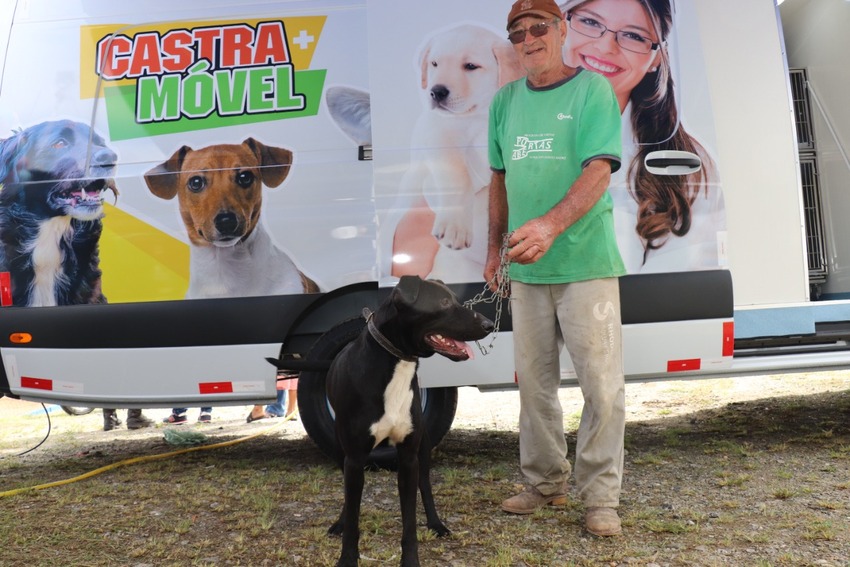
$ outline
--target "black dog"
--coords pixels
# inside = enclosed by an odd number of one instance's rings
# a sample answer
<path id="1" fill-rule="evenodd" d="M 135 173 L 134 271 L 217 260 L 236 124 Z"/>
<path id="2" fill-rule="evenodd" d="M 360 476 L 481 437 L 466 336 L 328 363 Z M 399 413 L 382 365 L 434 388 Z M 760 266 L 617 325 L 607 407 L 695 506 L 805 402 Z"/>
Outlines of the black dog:
<path id="1" fill-rule="evenodd" d="M 12 301 L 15 306 L 58 305 L 105 302 L 101 287 L 101 271 L 99 267 L 99 238 L 102 231 L 103 191 L 108 189 L 117 195 L 113 179 L 117 155 L 85 124 L 66 120 L 39 123 L 0 142 L 0 270 L 11 272 Z"/>
<path id="2" fill-rule="evenodd" d="M 402 521 L 402 567 L 419 566 L 416 526 L 417 485 L 421 493 L 428 527 L 440 537 L 450 533 L 437 515 L 430 484 L 430 459 L 431 445 L 423 426 L 419 387 L 416 372 L 419 357 L 431 357 L 435 352 L 455 361 L 467 360 L 471 355 L 471 349 L 464 341 L 483 339 L 493 328 L 493 322 L 460 304 L 452 291 L 441 282 L 422 280 L 416 276 L 404 276 L 376 312 L 367 315 L 367 328 L 338 354 L 332 363 L 327 378 L 327 395 L 335 414 L 336 433 L 344 453 L 344 473 L 345 501 L 339 520 L 328 530 L 332 534 L 343 534 L 342 552 L 337 566 L 357 566 L 359 554 L 359 516 L 366 462 L 370 451 L 385 439 L 396 445 L 399 461 L 398 482 Z"/>

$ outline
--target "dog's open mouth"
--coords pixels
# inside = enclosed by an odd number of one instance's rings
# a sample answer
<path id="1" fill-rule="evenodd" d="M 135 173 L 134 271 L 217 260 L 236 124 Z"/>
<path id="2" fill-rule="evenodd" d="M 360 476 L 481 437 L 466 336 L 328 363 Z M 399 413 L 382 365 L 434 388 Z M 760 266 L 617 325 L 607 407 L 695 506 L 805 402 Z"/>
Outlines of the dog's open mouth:
<path id="1" fill-rule="evenodd" d="M 111 190 L 117 197 L 117 190 L 112 179 L 94 179 L 92 180 L 86 180 L 67 188 L 64 188 L 55 194 L 55 199 L 58 204 L 74 209 L 81 207 L 97 207 L 101 205 L 103 201 L 103 192 L 107 189 Z"/>
<path id="2" fill-rule="evenodd" d="M 465 342 L 454 339 L 438 334 L 430 334 L 425 337 L 425 342 L 436 352 L 454 361 L 462 361 L 467 360 L 473 357 L 473 352 L 471 347 Z"/>
<path id="3" fill-rule="evenodd" d="M 117 189 L 112 179 L 96 178 L 94 179 L 86 179 L 70 183 L 64 183 L 53 192 L 50 198 L 53 207 L 65 214 L 84 221 L 94 220 L 101 217 L 103 213 L 103 192 L 110 189 L 117 198 Z"/>

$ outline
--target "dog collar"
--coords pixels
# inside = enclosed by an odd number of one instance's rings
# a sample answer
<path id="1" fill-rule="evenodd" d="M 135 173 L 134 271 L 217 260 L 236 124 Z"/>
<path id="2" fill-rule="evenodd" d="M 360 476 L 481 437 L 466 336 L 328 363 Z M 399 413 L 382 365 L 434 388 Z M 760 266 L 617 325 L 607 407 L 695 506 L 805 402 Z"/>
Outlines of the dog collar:
<path id="1" fill-rule="evenodd" d="M 389 353 L 395 357 L 408 362 L 414 362 L 418 361 L 418 357 L 414 356 L 412 357 L 404 354 L 391 343 L 377 328 L 372 319 L 373 317 L 373 313 L 369 308 L 364 308 L 362 312 L 363 317 L 366 319 L 369 332 L 374 339 Z"/>

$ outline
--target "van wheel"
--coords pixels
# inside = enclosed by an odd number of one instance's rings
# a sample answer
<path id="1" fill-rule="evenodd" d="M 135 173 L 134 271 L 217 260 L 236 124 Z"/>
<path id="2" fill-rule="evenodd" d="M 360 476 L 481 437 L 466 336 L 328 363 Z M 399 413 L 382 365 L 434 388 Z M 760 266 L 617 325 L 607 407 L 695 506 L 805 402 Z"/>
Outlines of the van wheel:
<path id="1" fill-rule="evenodd" d="M 343 462 L 344 456 L 336 437 L 333 412 L 326 394 L 326 371 L 309 371 L 300 372 L 298 386 L 298 406 L 301 421 L 308 435 L 320 449 L 338 464 Z M 450 429 L 456 413 L 458 395 L 456 387 L 426 388 L 420 390 L 423 409 L 423 421 L 433 446 L 437 445 Z M 365 327 L 366 323 L 363 317 L 344 321 L 332 328 L 320 337 L 310 350 L 307 359 L 315 361 L 325 360 L 330 361 L 350 342 L 356 338 Z M 394 470 L 398 465 L 396 449 L 385 441 L 371 452 L 368 462 L 370 466 Z"/>

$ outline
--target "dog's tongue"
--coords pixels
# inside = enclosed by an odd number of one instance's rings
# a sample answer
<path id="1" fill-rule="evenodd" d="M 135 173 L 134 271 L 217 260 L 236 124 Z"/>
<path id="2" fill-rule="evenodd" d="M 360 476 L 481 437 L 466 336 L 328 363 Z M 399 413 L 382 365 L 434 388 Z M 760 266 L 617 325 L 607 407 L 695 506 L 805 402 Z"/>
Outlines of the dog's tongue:
<path id="1" fill-rule="evenodd" d="M 87 188 L 83 188 L 78 191 L 72 192 L 72 196 L 80 199 L 91 200 L 99 199 L 101 191 L 99 190 L 93 190 L 89 191 Z"/>
<path id="2" fill-rule="evenodd" d="M 447 337 L 440 335 L 431 335 L 430 339 L 436 351 L 447 356 L 453 356 L 462 358 L 463 354 L 469 359 L 474 358 L 473 350 L 466 342 Z"/>
<path id="3" fill-rule="evenodd" d="M 98 203 L 102 200 L 100 191 L 95 191 L 89 192 L 84 188 L 82 189 L 71 193 L 72 201 L 73 199 L 75 205 L 81 202 L 87 204 L 94 203 Z"/>
<path id="4" fill-rule="evenodd" d="M 462 341 L 457 341 L 453 339 L 447 339 L 454 343 L 454 348 L 459 352 L 466 354 L 467 359 L 471 360 L 476 357 L 472 351 L 472 347 Z"/>

